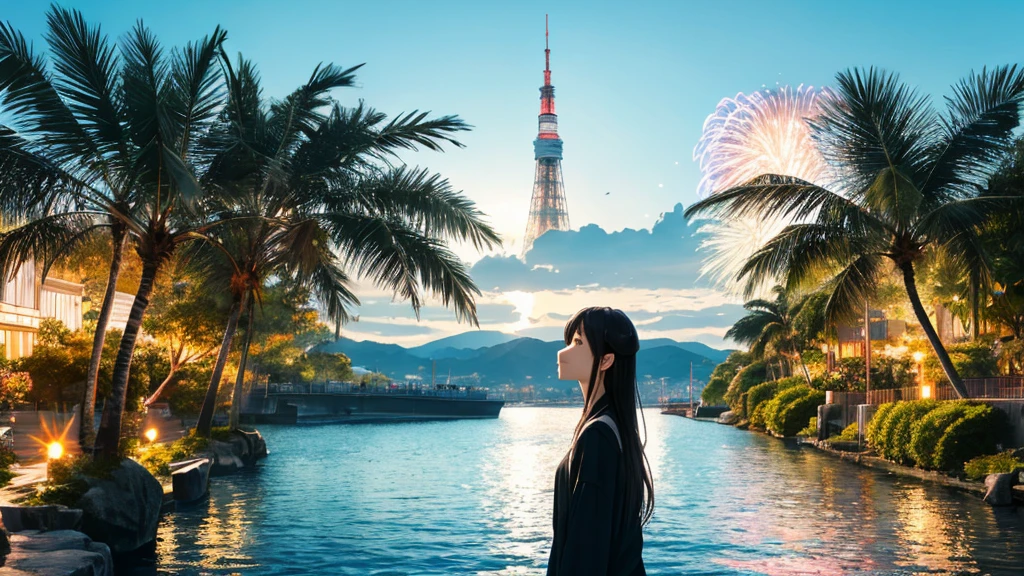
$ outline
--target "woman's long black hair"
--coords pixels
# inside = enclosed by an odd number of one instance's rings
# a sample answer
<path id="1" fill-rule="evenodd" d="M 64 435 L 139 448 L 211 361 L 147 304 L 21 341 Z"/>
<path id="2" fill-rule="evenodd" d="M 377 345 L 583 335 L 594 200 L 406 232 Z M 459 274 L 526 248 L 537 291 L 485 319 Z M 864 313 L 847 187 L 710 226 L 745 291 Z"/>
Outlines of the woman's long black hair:
<path id="1" fill-rule="evenodd" d="M 643 417 L 636 381 L 636 354 L 639 349 L 639 339 L 634 325 L 622 311 L 606 307 L 590 307 L 579 311 L 567 322 L 564 332 L 565 345 L 569 345 L 582 328 L 593 354 L 592 371 L 584 399 L 585 404 L 582 416 L 575 429 L 573 440 L 574 445 L 585 423 L 591 416 L 595 400 L 592 393 L 598 376 L 600 359 L 607 353 L 615 354 L 613 364 L 604 374 L 604 389 L 619 428 L 625 467 L 625 485 L 627 512 L 639 515 L 642 526 L 649 521 L 653 513 L 654 503 L 653 480 L 644 450 L 647 436 L 645 418 L 644 423 L 644 443 L 640 441 L 637 418 L 638 406 Z"/>

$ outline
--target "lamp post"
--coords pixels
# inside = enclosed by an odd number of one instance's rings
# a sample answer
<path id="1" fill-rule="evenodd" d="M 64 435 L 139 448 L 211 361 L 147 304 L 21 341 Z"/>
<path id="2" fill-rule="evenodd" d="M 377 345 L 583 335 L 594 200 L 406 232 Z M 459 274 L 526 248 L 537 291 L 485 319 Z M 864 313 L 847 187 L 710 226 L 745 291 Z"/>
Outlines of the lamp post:
<path id="1" fill-rule="evenodd" d="M 913 357 L 916 364 L 918 376 L 918 384 L 920 387 L 922 399 L 929 399 L 932 395 L 930 386 L 924 384 L 923 368 L 922 363 L 924 356 L 923 352 L 917 351 L 919 352 L 914 352 Z"/>

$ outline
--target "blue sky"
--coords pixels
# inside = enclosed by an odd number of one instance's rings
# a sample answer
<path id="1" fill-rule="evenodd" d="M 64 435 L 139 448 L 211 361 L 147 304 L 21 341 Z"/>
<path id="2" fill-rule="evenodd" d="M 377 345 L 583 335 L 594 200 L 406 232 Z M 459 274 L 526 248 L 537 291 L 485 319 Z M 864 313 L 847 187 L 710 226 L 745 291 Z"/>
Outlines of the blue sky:
<path id="1" fill-rule="evenodd" d="M 699 172 L 691 157 L 704 120 L 722 98 L 780 84 L 829 85 L 836 72 L 847 67 L 877 65 L 900 73 L 903 80 L 932 96 L 937 106 L 951 84 L 973 69 L 1021 60 L 1020 23 L 1024 21 L 1024 2 L 826 2 L 462 2 L 390 1 L 360 2 L 202 2 L 185 0 L 172 3 L 99 1 L 61 3 L 78 9 L 117 39 L 141 17 L 167 46 L 176 46 L 210 32 L 217 23 L 228 29 L 228 53 L 241 52 L 259 65 L 267 96 L 282 96 L 304 81 L 318 61 L 366 65 L 358 75 L 359 87 L 335 94 L 343 103 L 354 104 L 360 99 L 389 114 L 416 109 L 459 115 L 476 128 L 462 139 L 467 148 L 405 155 L 404 160 L 439 171 L 476 202 L 506 239 L 508 253 L 516 255 L 525 225 L 533 173 L 532 148 L 542 80 L 545 12 L 550 14 L 552 67 L 561 135 L 565 142 L 563 168 L 572 228 L 595 224 L 609 234 L 626 228 L 650 230 L 662 214 L 694 201 Z M 465 328 L 444 322 L 411 337 L 396 326 L 412 318 L 404 305 L 388 305 L 389 316 L 368 305 L 362 314 L 386 329 L 362 336 L 414 345 Z M 42 48 L 47 2 L 7 2 L 1 15 Z M 556 299 L 551 306 L 618 300 L 611 287 L 590 287 L 570 301 Z M 693 283 L 665 279 L 664 290 L 694 290 Z M 720 346 L 722 327 L 714 327 L 702 340 Z M 496 291 L 481 302 L 508 305 L 511 299 Z M 457 252 L 471 263 L 483 256 L 461 246 Z M 565 244 L 565 258 L 586 247 L 578 241 Z M 503 329 L 508 310 L 495 316 L 493 328 Z M 531 317 L 569 312 L 533 309 Z M 551 264 L 527 258 L 529 266 Z M 634 288 L 650 291 L 649 282 Z"/>

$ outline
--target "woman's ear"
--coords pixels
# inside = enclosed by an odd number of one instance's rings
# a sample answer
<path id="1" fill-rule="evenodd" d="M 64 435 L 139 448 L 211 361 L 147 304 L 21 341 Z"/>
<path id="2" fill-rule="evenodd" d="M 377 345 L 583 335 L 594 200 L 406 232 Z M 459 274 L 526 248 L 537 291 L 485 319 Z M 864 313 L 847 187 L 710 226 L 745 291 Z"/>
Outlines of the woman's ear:
<path id="1" fill-rule="evenodd" d="M 599 368 L 602 371 L 609 369 L 612 365 L 614 361 L 614 354 L 609 353 L 604 355 L 600 363 Z"/>

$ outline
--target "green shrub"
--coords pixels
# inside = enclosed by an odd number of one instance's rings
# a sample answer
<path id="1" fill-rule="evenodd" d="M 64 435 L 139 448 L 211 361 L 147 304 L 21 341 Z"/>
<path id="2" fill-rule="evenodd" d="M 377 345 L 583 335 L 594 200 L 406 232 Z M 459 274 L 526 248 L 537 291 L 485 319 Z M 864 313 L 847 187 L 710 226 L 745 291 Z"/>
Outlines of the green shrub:
<path id="1" fill-rule="evenodd" d="M 745 407 L 742 396 L 754 386 L 763 382 L 766 380 L 766 366 L 764 362 L 754 362 L 738 371 L 730 383 L 724 397 L 731 410 L 737 413 L 741 419 L 746 418 Z"/>
<path id="2" fill-rule="evenodd" d="M 1002 412 L 987 405 L 975 405 L 969 407 L 964 415 L 949 426 L 936 445 L 933 462 L 934 467 L 939 470 L 953 471 L 961 468 L 965 462 L 982 455 L 994 454 L 1005 423 Z"/>
<path id="3" fill-rule="evenodd" d="M 882 456 L 896 463 L 906 465 L 912 462 L 910 451 L 913 425 L 938 406 L 937 402 L 933 400 L 920 400 L 901 403 L 894 411 L 888 420 Z"/>
<path id="4" fill-rule="evenodd" d="M 157 444 L 144 448 L 139 458 L 139 462 L 155 476 L 170 476 L 170 463 L 191 458 L 208 446 L 209 440 L 205 438 L 198 436 L 193 432 L 170 444 Z"/>
<path id="5" fill-rule="evenodd" d="M 827 440 L 830 442 L 855 442 L 858 438 L 858 426 L 856 422 L 853 422 L 843 430 L 840 434 L 832 436 Z"/>
<path id="6" fill-rule="evenodd" d="M 922 468 L 929 469 L 933 467 L 935 449 L 939 440 L 951 424 L 965 415 L 969 404 L 964 401 L 949 401 L 942 403 L 913 425 L 911 432 L 911 441 L 909 453 L 916 465 Z"/>
<path id="7" fill-rule="evenodd" d="M 806 386 L 796 386 L 780 391 L 769 401 L 764 404 L 764 420 L 766 429 L 770 430 L 776 433 L 783 428 L 781 415 L 782 409 L 790 403 L 807 394 L 811 390 Z"/>
<path id="8" fill-rule="evenodd" d="M 778 389 L 778 381 L 772 381 L 756 385 L 749 390 L 746 395 L 746 412 L 750 425 L 763 428 L 765 424 L 764 419 L 764 405 L 775 396 Z"/>
<path id="9" fill-rule="evenodd" d="M 95 461 L 88 455 L 82 454 L 75 456 L 67 456 L 48 461 L 48 480 L 43 486 L 42 490 L 32 493 L 26 500 L 25 505 L 63 505 L 69 507 L 75 507 L 80 498 L 89 488 L 84 476 L 90 476 L 96 478 L 109 478 L 112 472 L 120 466 L 120 459 Z"/>
<path id="10" fill-rule="evenodd" d="M 889 418 L 898 403 L 886 403 L 879 406 L 868 424 L 865 435 L 868 444 L 878 452 L 882 441 L 882 431 L 886 426 Z"/>
<path id="11" fill-rule="evenodd" d="M 820 391 L 815 391 L 806 387 L 794 388 L 790 390 L 804 390 L 805 394 L 778 409 L 778 426 L 771 431 L 782 436 L 794 436 L 799 431 L 804 428 L 812 417 L 816 417 L 818 407 L 824 403 L 824 393 Z"/>
<path id="12" fill-rule="evenodd" d="M 796 435 L 802 437 L 816 437 L 817 433 L 817 417 L 812 417 L 809 422 L 807 427 L 799 431 Z"/>
<path id="13" fill-rule="evenodd" d="M 954 366 L 961 378 L 987 377 L 998 373 L 998 362 L 992 344 L 982 339 L 946 346 L 947 351 Z M 926 379 L 931 382 L 947 382 L 948 380 L 938 360 L 934 355 L 930 354 L 924 361 L 924 374 Z"/>
<path id="14" fill-rule="evenodd" d="M 979 456 L 967 461 L 964 465 L 964 470 L 967 477 L 972 480 L 979 480 L 984 479 L 988 474 L 1009 473 L 1020 468 L 1024 468 L 1024 462 L 1013 457 L 1013 449 L 996 455 Z"/>

